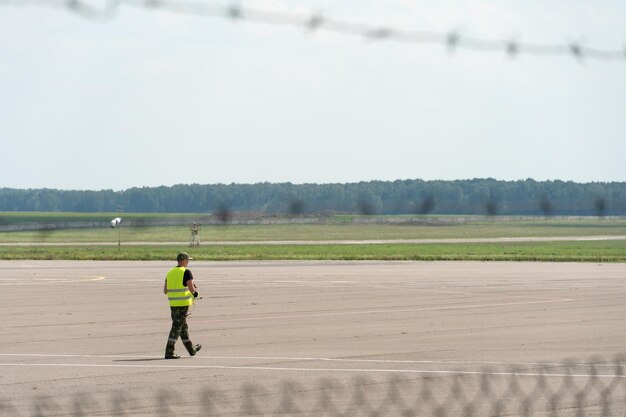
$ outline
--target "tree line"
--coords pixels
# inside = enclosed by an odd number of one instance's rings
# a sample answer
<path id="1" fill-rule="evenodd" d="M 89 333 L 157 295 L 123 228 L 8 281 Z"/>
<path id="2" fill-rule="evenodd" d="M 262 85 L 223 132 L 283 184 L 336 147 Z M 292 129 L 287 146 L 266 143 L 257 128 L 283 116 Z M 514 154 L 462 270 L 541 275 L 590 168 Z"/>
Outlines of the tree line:
<path id="1" fill-rule="evenodd" d="M 155 187 L 135 187 L 121 191 L 105 190 L 77 190 L 0 188 L 0 211 L 96 212 L 171 213 L 215 213 L 250 212 L 297 215 L 350 213 L 369 214 L 475 214 L 498 215 L 626 215 L 626 182 L 603 182 L 579 183 L 568 181 L 537 181 L 530 179 L 515 181 L 502 181 L 488 178 L 446 181 L 441 180 L 429 181 L 421 180 L 371 181 L 354 183 L 308 184 L 276 183 L 236 184 L 183 184 Z"/>

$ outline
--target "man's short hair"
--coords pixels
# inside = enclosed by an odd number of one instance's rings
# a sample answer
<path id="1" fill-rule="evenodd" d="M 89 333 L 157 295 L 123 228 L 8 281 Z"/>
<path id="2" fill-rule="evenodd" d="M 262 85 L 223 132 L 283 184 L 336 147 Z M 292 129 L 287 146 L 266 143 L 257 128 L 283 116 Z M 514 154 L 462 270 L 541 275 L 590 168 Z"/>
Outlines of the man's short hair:
<path id="1" fill-rule="evenodd" d="M 182 261 L 186 259 L 194 259 L 190 257 L 189 256 L 186 252 L 180 252 L 177 256 L 177 261 Z"/>

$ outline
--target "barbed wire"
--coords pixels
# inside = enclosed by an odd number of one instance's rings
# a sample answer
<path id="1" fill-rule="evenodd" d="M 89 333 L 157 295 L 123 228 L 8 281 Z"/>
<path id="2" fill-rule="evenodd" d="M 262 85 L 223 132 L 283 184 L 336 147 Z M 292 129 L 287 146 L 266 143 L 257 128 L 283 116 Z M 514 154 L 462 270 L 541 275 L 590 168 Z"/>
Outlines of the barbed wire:
<path id="1" fill-rule="evenodd" d="M 546 57 L 572 56 L 578 60 L 591 59 L 607 61 L 626 61 L 626 45 L 621 49 L 610 50 L 589 47 L 580 42 L 571 42 L 560 44 L 544 44 L 524 42 L 514 39 L 495 39 L 481 38 L 464 35 L 460 30 L 451 30 L 446 32 L 411 30 L 382 25 L 352 22 L 333 18 L 318 12 L 313 12 L 308 15 L 246 7 L 238 3 L 220 4 L 205 2 L 161 0 L 107 0 L 102 7 L 96 7 L 83 0 L 0 0 L 0 5 L 29 6 L 41 6 L 64 9 L 87 19 L 102 21 L 109 21 L 115 18 L 123 5 L 148 10 L 158 10 L 178 14 L 206 17 L 226 18 L 235 21 L 246 21 L 277 26 L 287 26 L 305 29 L 309 32 L 322 31 L 358 37 L 374 41 L 392 41 L 413 44 L 441 44 L 451 52 L 461 49 L 486 52 L 502 52 L 512 58 L 522 54 Z"/>

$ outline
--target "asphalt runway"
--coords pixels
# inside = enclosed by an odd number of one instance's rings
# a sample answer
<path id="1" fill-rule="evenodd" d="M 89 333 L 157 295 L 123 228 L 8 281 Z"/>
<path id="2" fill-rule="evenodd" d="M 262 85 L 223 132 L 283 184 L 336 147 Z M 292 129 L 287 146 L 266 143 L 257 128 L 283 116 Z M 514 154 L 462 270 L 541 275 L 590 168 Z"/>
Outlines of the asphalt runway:
<path id="1" fill-rule="evenodd" d="M 339 415 L 354 407 L 354 415 L 397 415 L 418 395 L 425 416 L 444 405 L 461 409 L 467 403 L 489 408 L 498 398 L 517 395 L 514 389 L 536 391 L 540 388 L 561 395 L 557 415 L 571 415 L 570 392 L 585 392 L 583 406 L 591 407 L 586 415 L 601 415 L 593 396 L 608 387 L 618 394 L 610 406 L 624 416 L 624 374 L 614 363 L 626 347 L 626 264 L 454 262 L 190 262 L 201 297 L 188 320 L 192 342 L 204 345 L 196 357 L 188 357 L 180 341 L 176 344 L 181 360 L 162 359 L 170 324 L 168 301 L 162 292 L 164 277 L 173 262 L 25 261 L 0 261 L 2 332 L 0 340 L 0 415 L 55 415 L 164 415 Z M 548 406 L 544 394 L 535 406 L 535 415 Z M 423 381 L 431 383 L 430 394 L 424 392 Z M 460 393 L 453 384 L 464 383 Z"/>

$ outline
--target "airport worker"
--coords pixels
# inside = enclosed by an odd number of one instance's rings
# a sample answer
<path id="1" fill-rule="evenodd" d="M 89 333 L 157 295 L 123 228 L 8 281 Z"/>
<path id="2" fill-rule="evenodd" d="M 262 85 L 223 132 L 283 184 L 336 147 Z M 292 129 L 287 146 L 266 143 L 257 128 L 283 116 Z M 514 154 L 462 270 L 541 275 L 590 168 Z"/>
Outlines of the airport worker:
<path id="1" fill-rule="evenodd" d="M 189 337 L 188 328 L 186 320 L 189 308 L 193 303 L 194 298 L 198 297 L 197 290 L 193 282 L 193 276 L 191 272 L 187 267 L 191 258 L 186 252 L 182 252 L 177 255 L 177 266 L 173 268 L 167 273 L 163 290 L 168 297 L 171 313 L 172 324 L 167 343 L 165 353 L 165 359 L 178 359 L 181 357 L 175 354 L 175 344 L 179 337 L 180 337 L 190 356 L 194 356 L 201 348 L 200 344 L 193 345 Z"/>

